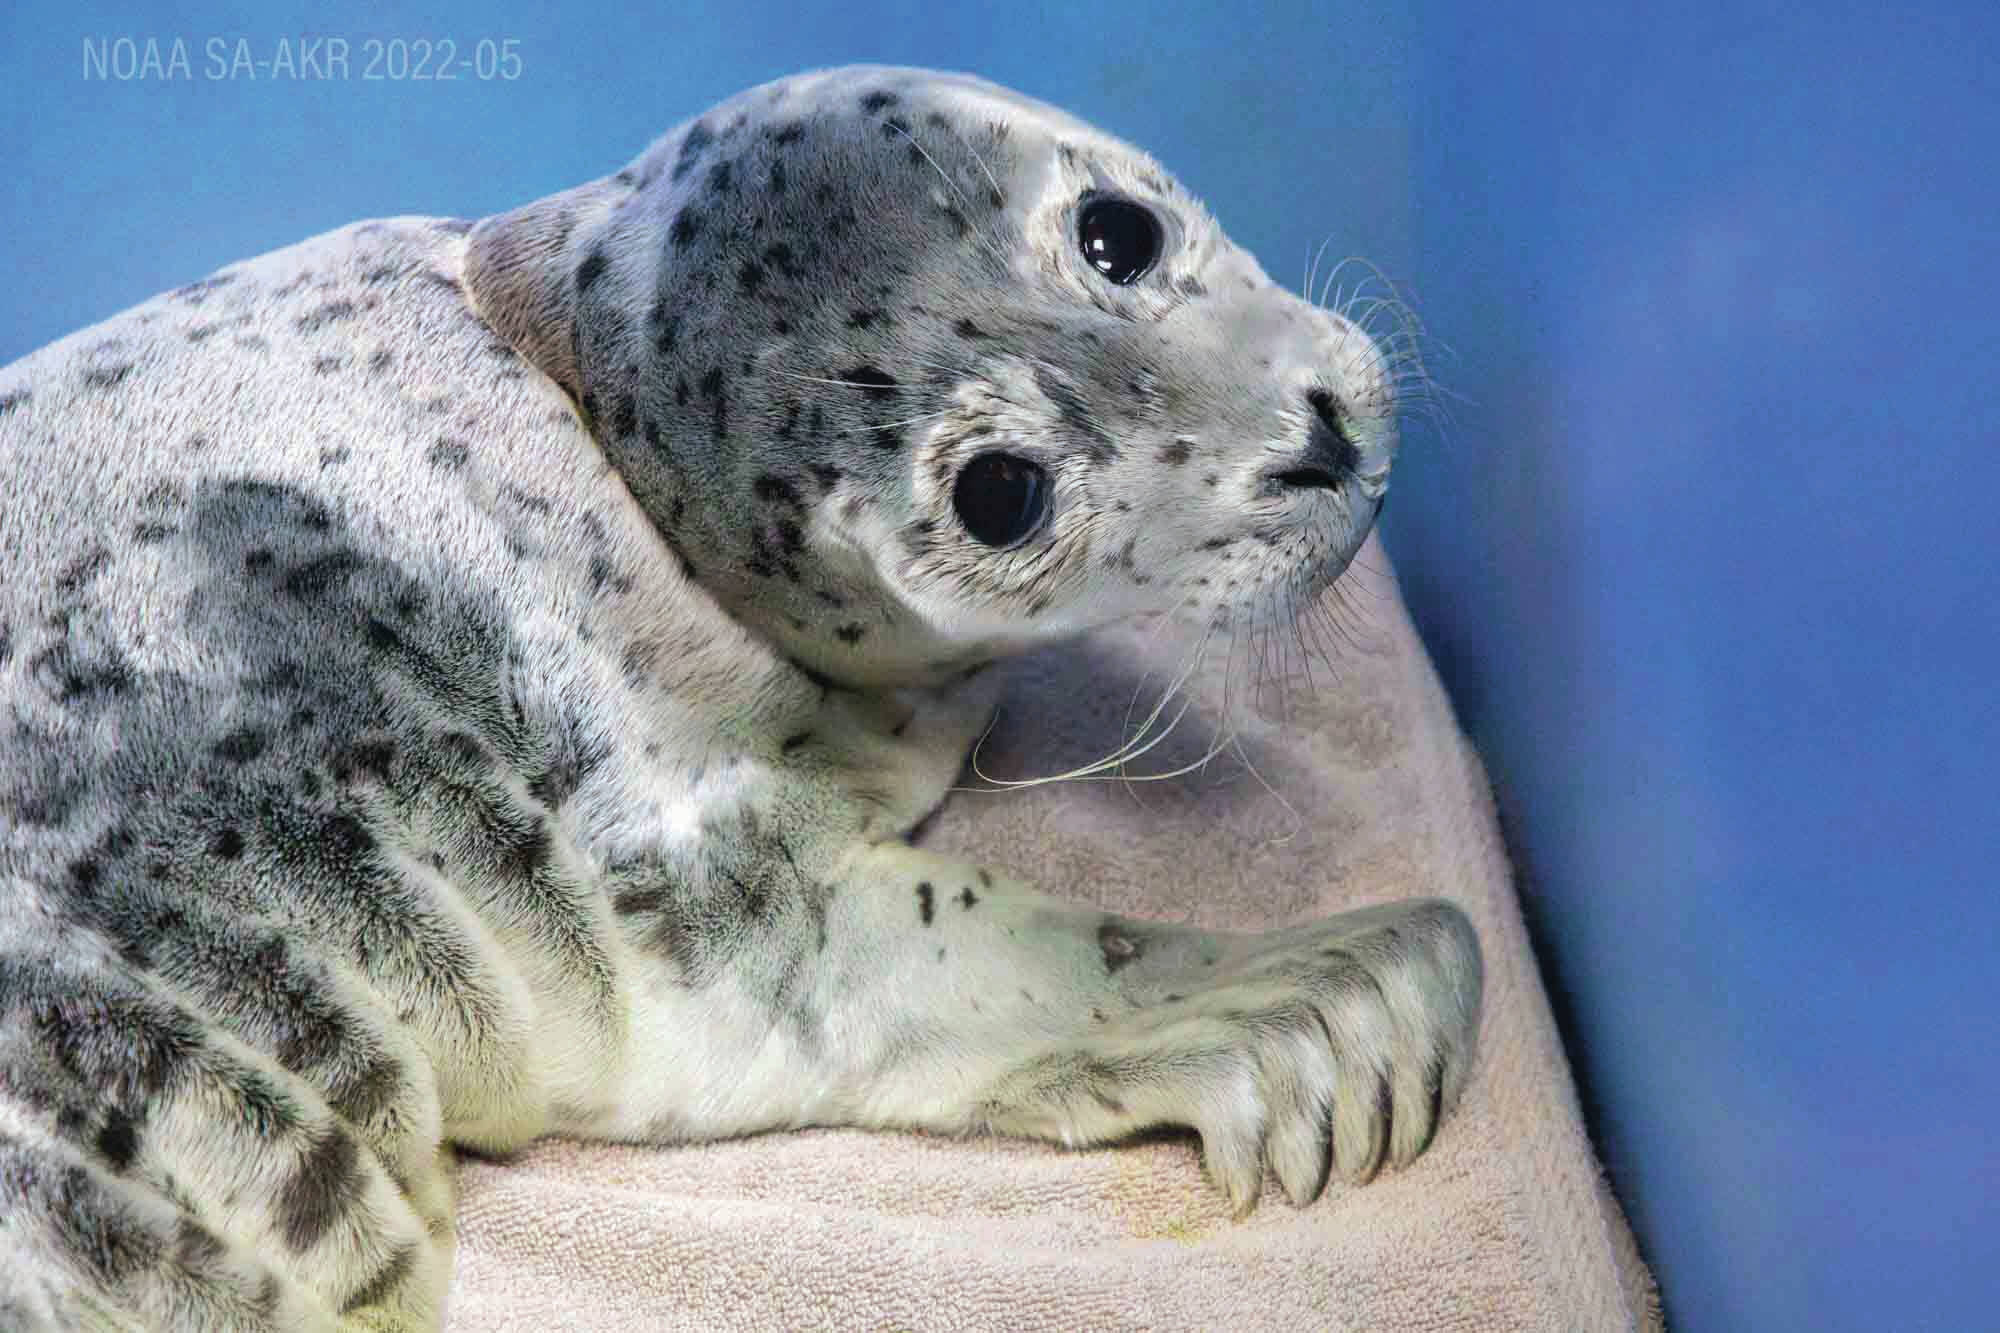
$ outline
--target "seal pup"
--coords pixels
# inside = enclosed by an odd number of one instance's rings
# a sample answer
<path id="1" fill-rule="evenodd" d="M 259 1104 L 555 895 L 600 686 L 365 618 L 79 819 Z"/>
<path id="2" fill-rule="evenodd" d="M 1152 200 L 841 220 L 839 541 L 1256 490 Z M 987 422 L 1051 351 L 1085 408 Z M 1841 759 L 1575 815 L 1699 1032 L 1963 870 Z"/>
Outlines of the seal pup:
<path id="1" fill-rule="evenodd" d="M 1345 567 L 1382 502 L 1394 441 L 1394 385 L 1380 351 L 1353 323 L 1277 288 L 1158 163 L 1057 110 L 964 76 L 854 67 L 758 87 L 679 127 L 617 173 L 491 219 L 366 222 L 221 271 L 31 355 L 0 374 L 0 1144 L 0 1305 L 12 1327 L 432 1327 L 451 1262 L 450 1153 L 509 1151 L 544 1133 L 665 1142 L 806 1125 L 899 1126 L 1101 1143 L 1156 1125 L 1193 1126 L 1215 1183 L 1247 1211 L 1268 1167 L 1293 1202 L 1421 1153 L 1465 1082 L 1480 1002 L 1480 952 L 1463 914 L 1442 900 L 1389 904 L 1258 937 L 1116 918 L 904 840 L 945 793 L 997 700 L 996 660 L 1136 613 L 1177 608 L 1228 628 L 1311 597 Z"/>

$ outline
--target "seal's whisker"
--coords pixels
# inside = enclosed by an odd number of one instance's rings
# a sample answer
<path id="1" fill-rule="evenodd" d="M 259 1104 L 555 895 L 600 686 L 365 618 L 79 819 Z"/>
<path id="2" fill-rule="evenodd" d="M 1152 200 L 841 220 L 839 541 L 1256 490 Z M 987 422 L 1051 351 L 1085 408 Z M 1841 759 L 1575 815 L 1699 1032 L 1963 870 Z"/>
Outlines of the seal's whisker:
<path id="1" fill-rule="evenodd" d="M 1302 298 L 1311 303 L 1314 280 L 1322 256 L 1333 238 L 1330 232 L 1314 253 L 1310 262 L 1301 294 Z"/>
<path id="2" fill-rule="evenodd" d="M 1308 698 L 1317 698 L 1318 687 L 1313 668 L 1314 650 L 1307 637 L 1308 628 L 1305 616 L 1311 602 L 1301 603 L 1296 591 L 1290 591 L 1287 598 L 1291 630 L 1300 655 L 1302 673 Z"/>
<path id="3" fill-rule="evenodd" d="M 1272 681 L 1272 657 L 1273 636 L 1269 629 L 1270 619 L 1268 612 L 1262 616 L 1253 615 L 1251 632 L 1256 644 L 1254 684 L 1252 693 L 1253 707 L 1261 707 L 1264 696 Z M 1268 600 L 1269 593 L 1259 595 L 1258 602 Z"/>
<path id="4" fill-rule="evenodd" d="M 1151 651 L 1165 630 L 1194 598 L 1194 589 L 1188 589 L 1170 609 L 1160 616 L 1140 646 L 1140 659 L 1150 663 Z M 1129 734 L 1132 724 L 1132 717 L 1137 708 L 1146 683 L 1154 674 L 1153 667 L 1149 664 L 1136 682 L 1128 704 L 1123 725 Z M 1211 625 L 1194 649 L 1196 656 L 1205 648 L 1208 637 L 1214 632 Z"/>
<path id="5" fill-rule="evenodd" d="M 1293 819 L 1292 829 L 1282 835 L 1274 836 L 1268 845 L 1279 846 L 1288 842 L 1306 827 L 1306 821 L 1296 807 L 1261 772 L 1242 743 L 1240 736 L 1232 735 L 1230 744 L 1245 769 L 1265 792 Z"/>
<path id="6" fill-rule="evenodd" d="M 1259 644 L 1258 714 L 1274 722 L 1282 729 L 1289 729 L 1288 700 L 1284 680 L 1285 668 L 1285 651 L 1278 611 L 1279 607 L 1278 588 L 1267 588 L 1258 598 L 1258 613 L 1254 630 Z"/>
<path id="7" fill-rule="evenodd" d="M 1291 724 L 1291 690 L 1292 674 L 1290 633 L 1294 622 L 1292 618 L 1295 574 L 1274 581 L 1267 596 L 1266 636 L 1271 667 L 1270 686 L 1274 690 L 1275 714 L 1280 724 L 1288 728 Z"/>
<path id="8" fill-rule="evenodd" d="M 1180 709 L 1157 734 L 1139 744 L 1127 743 L 1112 754 L 1064 773 L 1026 779 L 1002 779 L 993 777 L 980 769 L 976 751 L 972 757 L 971 766 L 976 776 L 998 788 L 1017 789 L 1070 781 L 1109 780 L 1103 776 L 1121 768 L 1132 759 L 1143 756 L 1168 738 L 1194 702 L 1190 697 L 1182 701 Z M 1148 717 L 1146 726 L 1150 726 L 1174 697 L 1170 692 Z M 1144 775 L 1136 775 L 1127 780 L 1143 780 Z"/>
<path id="9" fill-rule="evenodd" d="M 970 139 L 963 131 L 954 126 L 953 131 L 954 135 L 964 146 L 989 183 L 997 206 L 998 201 L 1004 200 L 1005 194 L 984 158 Z"/>
<path id="10" fill-rule="evenodd" d="M 1334 586 L 1363 597 L 1377 603 L 1388 603 L 1391 599 L 1388 594 L 1379 589 L 1342 576 L 1335 581 Z M 1350 561 L 1351 566 L 1365 572 L 1375 579 L 1385 583 L 1390 579 L 1387 571 L 1358 552 Z"/>
<path id="11" fill-rule="evenodd" d="M 1428 364 L 1432 354 L 1450 355 L 1450 348 L 1430 336 L 1414 306 L 1377 267 L 1355 256 L 1340 261 L 1321 284 L 1322 307 L 1354 323 L 1366 336 L 1355 348 L 1344 370 L 1363 379 L 1376 378 L 1383 383 L 1400 416 L 1448 428 L 1455 423 L 1449 400 L 1467 401 L 1439 386 Z M 1364 270 L 1362 280 L 1351 290 L 1333 280 L 1351 264 Z"/>
<path id="12" fill-rule="evenodd" d="M 1012 260 L 995 237 L 979 230 L 972 205 L 958 185 L 917 138 L 892 120 L 884 123 L 888 128 L 899 134 L 923 156 L 957 200 L 966 226 L 973 229 L 981 246 L 1003 269 L 1012 267 Z"/>
<path id="13" fill-rule="evenodd" d="M 947 407 L 942 409 L 895 421 L 872 423 L 877 429 L 894 428 L 918 424 L 952 415 L 955 409 Z"/>
<path id="14" fill-rule="evenodd" d="M 1272 597 L 1276 617 L 1272 622 L 1272 637 L 1278 641 L 1278 716 L 1287 728 L 1292 724 L 1292 702 L 1302 686 L 1306 700 L 1314 699 L 1318 690 L 1312 678 L 1312 653 L 1298 625 L 1300 606 L 1300 584 L 1293 578 L 1286 578 Z"/>
<path id="15" fill-rule="evenodd" d="M 1156 703 L 1154 710 L 1134 729 L 1133 717 L 1139 706 L 1147 683 L 1155 673 L 1150 663 L 1133 686 L 1121 728 L 1127 739 L 1121 748 L 1128 747 L 1145 734 L 1147 729 L 1160 712 L 1160 704 Z M 1174 608 L 1158 620 L 1140 646 L 1139 656 L 1141 660 L 1150 662 L 1152 649 L 1162 633 L 1178 611 L 1187 604 L 1191 594 L 1184 594 Z M 1195 661 L 1189 660 L 1176 678 L 1183 681 L 1189 678 Z M 1171 697 L 1176 687 L 1171 684 L 1162 696 L 1161 703 Z M 1202 645 L 1197 645 L 1194 657 L 1197 661 Z"/>
<path id="16" fill-rule="evenodd" d="M 1301 611 L 1301 624 L 1312 639 L 1320 656 L 1330 667 L 1338 661 L 1344 648 L 1352 645 L 1334 623 L 1326 605 L 1327 598 L 1323 596 Z"/>
<path id="17" fill-rule="evenodd" d="M 1224 703 L 1217 715 L 1215 731 L 1209 755 L 1204 757 L 1204 763 L 1231 743 L 1237 734 L 1235 722 L 1228 709 L 1225 690 Z M 1203 644 L 1204 650 L 1209 639 L 1213 636 L 1215 628 L 1212 623 L 1204 637 Z"/>
<path id="18" fill-rule="evenodd" d="M 1422 328 L 1415 313 L 1404 300 L 1394 297 L 1355 297 L 1338 311 L 1377 340 L 1386 344 L 1402 341 L 1413 341 L 1421 336 Z M 1376 332 L 1374 322 L 1383 316 L 1393 321 L 1395 326 L 1385 334 Z"/>
<path id="19" fill-rule="evenodd" d="M 1182 776 L 1202 769 L 1225 751 L 1235 734 L 1225 710 L 1218 719 L 1216 732 L 1207 749 L 1196 759 L 1180 767 L 1159 773 L 1133 774 L 1120 767 L 1120 776 L 1128 789 L 1139 783 L 1160 781 Z M 1216 627 L 1211 623 L 1196 648 L 1194 659 L 1189 663 L 1190 671 L 1199 666 Z M 1176 716 L 1175 725 L 1185 713 L 1185 707 L 1182 714 Z M 1183 673 L 1184 680 L 1189 673 Z"/>
<path id="20" fill-rule="evenodd" d="M 1328 617 L 1341 626 L 1345 641 L 1359 654 L 1369 654 L 1380 650 L 1382 642 L 1382 630 L 1379 622 L 1361 614 L 1356 606 L 1343 595 L 1336 598 L 1334 604 L 1327 612 Z"/>
<path id="21" fill-rule="evenodd" d="M 1349 255 L 1338 262 L 1328 276 L 1328 285 L 1331 285 L 1351 264 L 1365 271 L 1355 287 L 1354 295 L 1358 296 L 1367 290 L 1370 281 L 1378 284 L 1392 296 L 1397 292 L 1396 286 L 1375 263 L 1360 255 Z"/>
<path id="22" fill-rule="evenodd" d="M 1123 775 L 1120 780 L 1132 784 L 1170 780 L 1201 770 L 1228 748 L 1230 740 L 1220 737 L 1201 756 L 1178 767 L 1164 772 L 1130 775 Z"/>
<path id="23" fill-rule="evenodd" d="M 1106 756 L 1063 773 L 1025 779 L 998 779 L 982 770 L 979 759 L 980 746 L 975 746 L 969 762 L 974 775 L 993 786 L 1010 789 L 1039 786 L 1057 782 L 1085 780 L 1120 768 L 1131 760 L 1147 753 L 1168 738 L 1195 701 L 1191 694 L 1182 700 L 1180 708 L 1159 732 L 1149 736 L 1163 714 L 1183 691 L 1201 664 L 1198 653 L 1176 677 L 1135 733 Z M 982 788 L 961 788 L 973 792 Z"/>
<path id="24" fill-rule="evenodd" d="M 1352 588 L 1336 582 L 1329 598 L 1322 598 L 1315 609 L 1323 627 L 1337 639 L 1344 649 L 1359 654 L 1367 654 L 1379 644 L 1381 632 L 1379 622 L 1366 614 L 1351 600 Z"/>
<path id="25" fill-rule="evenodd" d="M 1318 698 L 1317 680 L 1313 675 L 1313 659 L 1318 658 L 1322 664 L 1330 666 L 1336 657 L 1328 651 L 1315 617 L 1317 598 L 1299 607 L 1294 628 L 1302 658 L 1303 673 L 1306 681 L 1308 698 Z"/>
<path id="26" fill-rule="evenodd" d="M 1219 692 L 1210 686 L 1210 697 L 1216 701 L 1216 731 L 1204 764 L 1214 757 L 1213 751 L 1234 731 L 1232 704 L 1232 684 L 1234 676 L 1234 659 L 1239 636 L 1233 618 L 1212 607 L 1205 619 L 1205 627 L 1197 648 L 1199 660 L 1207 660 L 1219 631 L 1223 632 L 1220 665 L 1221 678 Z"/>
<path id="27" fill-rule="evenodd" d="M 1328 287 L 1334 287 L 1338 293 L 1337 280 L 1349 263 L 1358 261 L 1357 257 L 1349 256 L 1341 259 L 1329 270 L 1321 285 L 1319 299 L 1313 303 L 1342 312 L 1345 306 L 1338 301 L 1331 307 L 1327 306 L 1326 295 Z"/>

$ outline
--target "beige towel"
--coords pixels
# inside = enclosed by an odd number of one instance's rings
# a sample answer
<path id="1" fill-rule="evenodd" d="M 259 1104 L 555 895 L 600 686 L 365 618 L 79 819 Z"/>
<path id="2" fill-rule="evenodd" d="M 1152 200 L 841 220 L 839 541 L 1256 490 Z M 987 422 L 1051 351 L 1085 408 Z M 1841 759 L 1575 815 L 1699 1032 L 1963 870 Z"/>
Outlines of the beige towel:
<path id="1" fill-rule="evenodd" d="M 1618 1330 L 1659 1325 L 1651 1281 L 1599 1176 L 1516 904 L 1484 777 L 1405 615 L 1384 554 L 1372 538 L 1317 626 L 1336 652 L 1304 678 L 1298 654 L 1209 653 L 1181 727 L 1132 771 L 1159 772 L 1198 758 L 1218 731 L 1224 687 L 1238 697 L 1290 667 L 1291 688 L 1262 690 L 1258 711 L 1235 707 L 1241 750 L 1185 777 L 1150 784 L 1069 783 L 952 797 L 923 843 L 1013 867 L 1049 890 L 1115 911 L 1239 929 L 1276 926 L 1383 899 L 1442 893 L 1462 903 L 1478 927 L 1488 962 L 1481 1054 L 1464 1102 L 1423 1158 L 1362 1188 L 1333 1182 L 1314 1206 L 1295 1211 L 1270 1180 L 1256 1213 L 1237 1224 L 1201 1173 L 1195 1141 L 1173 1134 L 1118 1148 L 1071 1152 L 1040 1144 L 826 1130 L 661 1150 L 546 1142 L 506 1164 L 468 1163 L 461 1173 L 460 1250 L 448 1315 L 451 1330 L 722 1329 L 947 1329 Z M 1101 757 L 1122 738 L 1144 659 L 1166 670 L 1188 646 L 1169 634 L 1114 632 L 1024 666 L 979 760 L 984 773 L 1015 778 L 1059 771 Z"/>

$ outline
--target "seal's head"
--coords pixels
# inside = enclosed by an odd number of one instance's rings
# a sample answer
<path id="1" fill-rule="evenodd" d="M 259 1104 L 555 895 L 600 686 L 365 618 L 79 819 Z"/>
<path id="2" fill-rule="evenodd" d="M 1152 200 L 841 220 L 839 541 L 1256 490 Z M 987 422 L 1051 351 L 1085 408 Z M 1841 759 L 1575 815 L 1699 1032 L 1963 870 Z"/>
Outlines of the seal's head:
<path id="1" fill-rule="evenodd" d="M 851 684 L 920 681 L 1145 610 L 1186 609 L 1223 621 L 1310 595 L 1347 565 L 1382 502 L 1394 442 L 1393 382 L 1381 352 L 1355 324 L 1279 288 L 1151 158 L 1055 109 L 969 77 L 863 66 L 795 77 L 749 91 L 670 133 L 623 172 L 480 223 L 469 240 L 466 283 L 485 318 L 575 398 L 638 499 L 712 596 L 806 667 Z"/>

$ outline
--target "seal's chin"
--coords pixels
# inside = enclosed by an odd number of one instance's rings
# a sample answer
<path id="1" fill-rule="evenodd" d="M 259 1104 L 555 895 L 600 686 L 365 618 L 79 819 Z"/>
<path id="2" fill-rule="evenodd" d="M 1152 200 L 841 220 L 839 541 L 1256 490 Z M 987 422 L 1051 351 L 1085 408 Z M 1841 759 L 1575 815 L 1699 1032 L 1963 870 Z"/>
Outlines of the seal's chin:
<path id="1" fill-rule="evenodd" d="M 1317 558 L 1302 561 L 1290 578 L 1277 581 L 1275 591 L 1276 614 L 1282 617 L 1291 615 L 1291 608 L 1302 606 L 1318 598 L 1346 572 L 1366 537 L 1368 529 L 1364 527 L 1357 538 L 1329 548 Z"/>
<path id="2" fill-rule="evenodd" d="M 1373 529 L 1378 505 L 1355 496 L 1350 485 L 1338 491 L 1320 491 L 1315 498 L 1295 492 L 1284 522 L 1264 525 L 1263 533 L 1274 539 L 1260 543 L 1262 554 L 1255 568 L 1229 584 L 1221 596 L 1192 599 L 1164 610 L 1176 621 L 1201 624 L 1212 630 L 1260 632 L 1285 629 L 1323 597 L 1342 577 L 1359 554 Z"/>

